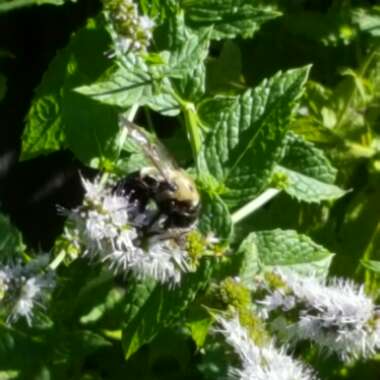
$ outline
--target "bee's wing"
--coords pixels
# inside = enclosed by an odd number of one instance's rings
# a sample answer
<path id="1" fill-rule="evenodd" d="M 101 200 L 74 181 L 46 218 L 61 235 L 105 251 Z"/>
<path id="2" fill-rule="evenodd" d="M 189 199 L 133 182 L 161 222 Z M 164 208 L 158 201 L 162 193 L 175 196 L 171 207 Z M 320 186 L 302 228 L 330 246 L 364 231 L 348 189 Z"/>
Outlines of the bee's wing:
<path id="1" fill-rule="evenodd" d="M 177 167 L 175 162 L 170 155 L 163 144 L 157 139 L 155 139 L 142 128 L 130 121 L 124 116 L 121 116 L 120 121 L 121 126 L 127 129 L 129 137 L 133 139 L 141 148 L 146 156 L 163 176 L 167 179 L 169 171 Z"/>

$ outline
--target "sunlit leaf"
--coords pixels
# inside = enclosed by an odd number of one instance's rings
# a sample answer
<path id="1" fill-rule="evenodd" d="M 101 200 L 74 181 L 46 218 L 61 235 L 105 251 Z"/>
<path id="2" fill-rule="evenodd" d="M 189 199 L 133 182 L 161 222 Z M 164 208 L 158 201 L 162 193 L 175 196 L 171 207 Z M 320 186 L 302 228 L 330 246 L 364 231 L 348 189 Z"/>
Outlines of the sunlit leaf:
<path id="1" fill-rule="evenodd" d="M 260 231 L 252 233 L 243 241 L 238 251 L 241 256 L 241 262 L 239 276 L 247 285 L 254 286 L 254 281 L 257 275 L 266 271 L 270 271 L 274 268 L 279 268 L 284 271 L 289 270 L 295 271 L 303 275 L 311 275 L 323 278 L 327 276 L 330 264 L 333 257 L 332 253 L 303 234 L 299 234 L 293 230 L 284 230 L 277 229 L 266 231 Z"/>
<path id="2" fill-rule="evenodd" d="M 211 270 L 208 262 L 204 262 L 198 269 L 197 272 L 188 274 L 183 278 L 180 286 L 173 289 L 158 284 L 152 287 L 149 281 L 148 292 L 144 292 L 145 297 L 137 297 L 137 294 L 133 296 L 135 303 L 130 305 L 132 316 L 127 319 L 122 338 L 123 347 L 126 358 L 128 358 L 140 348 L 143 344 L 147 343 L 153 339 L 161 329 L 175 325 L 183 317 L 186 310 L 193 301 L 198 292 L 207 285 Z"/>
<path id="3" fill-rule="evenodd" d="M 236 206 L 258 193 L 269 183 L 270 177 L 275 164 L 281 158 L 283 143 L 292 114 L 302 93 L 304 84 L 310 68 L 306 67 L 277 74 L 268 80 L 264 80 L 260 85 L 253 89 L 247 90 L 243 95 L 235 97 L 232 106 L 224 108 L 225 100 L 216 98 L 201 108 L 200 112 L 203 119 L 212 129 L 205 142 L 203 148 L 202 155 L 210 173 L 227 188 L 222 195 L 229 205 Z M 218 102 L 222 102 L 219 107 Z"/>
<path id="4" fill-rule="evenodd" d="M 199 28 L 212 25 L 213 29 L 212 35 L 214 39 L 233 38 L 240 36 L 245 38 L 252 37 L 255 32 L 259 30 L 261 25 L 270 20 L 280 16 L 282 14 L 272 6 L 264 6 L 255 0 L 186 0 L 181 3 L 185 11 L 187 21 L 192 27 Z"/>
<path id="5" fill-rule="evenodd" d="M 0 213 L 0 261 L 5 261 L 10 258 L 20 257 L 25 250 L 25 246 L 23 242 L 21 234 L 11 223 L 8 217 Z"/>
<path id="6" fill-rule="evenodd" d="M 1 0 L 0 3 L 0 13 L 9 11 L 23 7 L 26 7 L 36 5 L 50 4 L 53 5 L 62 5 L 66 2 L 74 2 L 77 0 Z"/>

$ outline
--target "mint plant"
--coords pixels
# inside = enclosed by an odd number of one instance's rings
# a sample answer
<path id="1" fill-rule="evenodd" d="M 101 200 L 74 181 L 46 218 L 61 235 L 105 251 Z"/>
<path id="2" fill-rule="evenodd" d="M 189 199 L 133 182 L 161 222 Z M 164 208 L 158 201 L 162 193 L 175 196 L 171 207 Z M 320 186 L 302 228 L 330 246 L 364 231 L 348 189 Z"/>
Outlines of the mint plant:
<path id="1" fill-rule="evenodd" d="M 309 10 L 305 3 L 207 0 L 162 1 L 103 0 L 99 11 L 72 34 L 67 45 L 55 54 L 33 94 L 21 140 L 20 162 L 31 162 L 68 149 L 83 168 L 75 174 L 80 180 L 83 198 L 75 207 L 53 206 L 66 221 L 47 253 L 28 245 L 4 211 L 0 216 L 0 319 L 0 377 L 9 378 L 166 378 L 157 368 L 167 365 L 170 378 L 223 379 L 298 379 L 337 378 L 338 371 L 348 371 L 359 361 L 373 360 L 380 347 L 380 319 L 376 302 L 378 263 L 375 256 L 378 239 L 378 227 L 373 232 L 356 271 L 336 271 L 333 263 L 346 260 L 333 253 L 338 237 L 332 236 L 339 220 L 339 207 L 343 208 L 343 225 L 363 212 L 365 190 L 378 186 L 377 106 L 378 94 L 378 30 L 380 17 L 378 7 L 364 4 L 359 8 L 334 3 L 327 12 Z M 138 124 L 154 145 L 162 144 L 194 181 L 201 200 L 201 210 L 195 224 L 175 231 L 162 229 L 161 209 L 151 193 L 143 207 L 129 192 L 117 192 L 119 181 L 150 170 L 146 141 L 136 138 L 123 121 Z M 269 58 L 268 32 L 282 26 L 287 26 L 289 40 L 307 29 L 306 37 L 320 48 L 337 48 L 357 42 L 367 54 L 359 69 L 344 68 L 335 87 L 318 79 L 313 59 L 294 66 L 268 59 L 269 75 L 259 69 L 250 84 L 246 52 L 253 41 L 263 41 Z M 357 193 L 351 180 L 363 159 L 372 180 Z M 13 0 L 0 5 L 0 13 L 34 3 Z M 0 103 L 7 97 L 9 84 L 0 72 Z M 68 6 L 64 1 L 33 2 Z M 292 217 L 292 223 L 284 223 L 282 217 Z M 162 166 L 171 157 L 161 156 Z M 170 360 L 180 364 L 173 371 Z M 304 25 L 299 19 L 304 17 L 311 25 Z M 360 45 L 360 35 L 369 39 Z M 149 235 L 152 225 L 160 226 Z M 367 268 L 364 277 L 357 274 Z M 351 280 L 355 276 L 363 285 Z"/>

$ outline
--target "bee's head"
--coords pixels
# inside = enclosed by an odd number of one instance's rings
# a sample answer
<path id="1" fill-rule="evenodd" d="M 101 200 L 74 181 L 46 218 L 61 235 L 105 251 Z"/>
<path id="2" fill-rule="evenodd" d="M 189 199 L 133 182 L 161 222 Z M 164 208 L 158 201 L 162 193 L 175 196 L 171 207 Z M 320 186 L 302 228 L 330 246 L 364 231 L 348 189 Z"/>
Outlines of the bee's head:
<path id="1" fill-rule="evenodd" d="M 167 212 L 173 214 L 192 215 L 196 216 L 198 213 L 200 202 L 200 197 L 194 182 L 188 174 L 181 170 L 173 170 L 170 174 L 169 180 L 162 181 L 157 199 L 161 206 L 165 208 Z"/>
<path id="2" fill-rule="evenodd" d="M 198 205 L 200 201 L 200 197 L 197 189 L 194 182 L 190 176 L 184 171 L 179 169 L 180 170 L 173 170 L 170 174 L 168 180 L 163 181 L 161 194 L 163 199 L 171 199 L 176 200 L 179 202 L 186 202 L 192 205 Z"/>

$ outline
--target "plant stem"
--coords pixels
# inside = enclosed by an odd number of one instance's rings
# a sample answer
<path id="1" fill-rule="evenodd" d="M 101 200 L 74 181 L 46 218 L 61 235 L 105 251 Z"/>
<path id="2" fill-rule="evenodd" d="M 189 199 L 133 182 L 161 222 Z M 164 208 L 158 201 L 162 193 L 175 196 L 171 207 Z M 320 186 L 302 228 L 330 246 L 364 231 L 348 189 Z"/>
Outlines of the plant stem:
<path id="1" fill-rule="evenodd" d="M 196 109 L 194 103 L 187 101 L 183 99 L 173 90 L 172 95 L 177 101 L 181 108 L 184 114 L 185 126 L 191 147 L 196 168 L 198 173 L 200 172 L 199 162 L 198 157 L 201 147 L 202 141 L 200 130 L 200 124 Z"/>
<path id="2" fill-rule="evenodd" d="M 346 146 L 349 150 L 349 152 L 353 157 L 358 158 L 370 158 L 374 156 L 377 153 L 376 150 L 370 147 L 365 146 L 354 142 L 346 141 L 345 144 Z"/>
<path id="3" fill-rule="evenodd" d="M 115 160 L 119 158 L 124 145 L 128 135 L 128 131 L 127 128 L 121 128 L 119 136 L 116 143 L 117 143 L 117 152 Z M 132 122 L 136 115 L 139 108 L 139 104 L 135 104 L 129 109 L 127 117 L 128 121 Z M 101 175 L 100 183 L 103 184 L 107 182 L 109 174 L 108 172 L 103 172 L 102 177 Z"/>
<path id="4" fill-rule="evenodd" d="M 378 238 L 380 231 L 380 222 L 378 222 L 375 227 L 367 244 L 361 259 L 363 261 L 367 261 L 371 260 L 376 252 L 376 242 Z M 367 291 L 371 293 L 376 294 L 376 290 L 378 283 L 376 280 L 376 275 L 370 270 L 362 265 L 358 265 L 355 274 L 358 276 L 364 269 L 364 280 L 365 286 Z"/>
<path id="5" fill-rule="evenodd" d="M 231 217 L 233 224 L 236 224 L 260 208 L 269 201 L 280 193 L 282 190 L 274 188 L 269 188 L 256 198 L 251 201 L 242 207 L 234 213 Z"/>
<path id="6" fill-rule="evenodd" d="M 134 104 L 130 109 L 128 113 L 128 121 L 133 122 L 134 119 L 138 111 L 139 107 L 139 105 L 138 104 Z"/>
<path id="7" fill-rule="evenodd" d="M 183 109 L 185 120 L 185 124 L 190 143 L 192 150 L 195 164 L 198 172 L 199 172 L 198 157 L 201 147 L 201 137 L 199 127 L 199 122 L 197 114 L 195 108 L 194 104 L 189 102 L 184 105 Z"/>
<path id="8" fill-rule="evenodd" d="M 56 270 L 60 264 L 61 264 L 64 259 L 66 255 L 66 252 L 63 250 L 59 252 L 59 253 L 53 260 L 49 265 L 48 267 L 53 270 Z"/>
<path id="9" fill-rule="evenodd" d="M 128 133 L 128 132 L 127 128 L 122 128 L 120 134 L 120 136 L 118 140 L 118 156 L 119 156 L 126 140 Z M 134 104 L 130 109 L 127 117 L 128 121 L 132 122 L 134 119 L 137 113 L 139 107 L 138 104 Z"/>
<path id="10" fill-rule="evenodd" d="M 154 131 L 153 123 L 150 111 L 147 107 L 144 107 L 144 112 L 147 124 L 149 131 L 153 133 Z"/>

